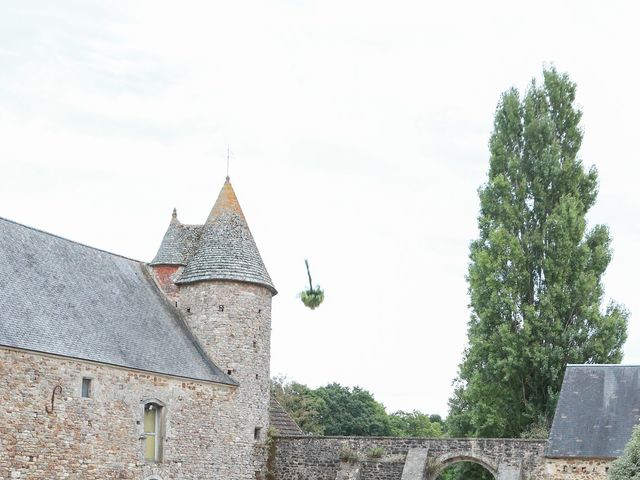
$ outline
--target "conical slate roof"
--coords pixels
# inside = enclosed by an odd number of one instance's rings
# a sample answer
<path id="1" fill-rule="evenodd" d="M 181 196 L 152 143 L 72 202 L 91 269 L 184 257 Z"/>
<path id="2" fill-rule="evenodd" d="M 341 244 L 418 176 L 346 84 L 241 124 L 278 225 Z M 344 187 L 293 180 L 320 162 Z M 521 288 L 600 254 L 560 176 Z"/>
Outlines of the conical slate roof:
<path id="1" fill-rule="evenodd" d="M 186 265 L 189 259 L 194 253 L 201 235 L 202 225 L 187 225 L 181 224 L 177 218 L 176 210 L 174 209 L 171 221 L 156 255 L 149 265 Z"/>
<path id="2" fill-rule="evenodd" d="M 268 287 L 275 295 L 277 292 L 263 262 L 231 184 L 228 177 L 225 182 L 206 222 L 202 227 L 200 239 L 195 252 L 188 261 L 184 270 L 175 283 L 182 284 L 208 280 L 233 280 L 258 284 Z"/>

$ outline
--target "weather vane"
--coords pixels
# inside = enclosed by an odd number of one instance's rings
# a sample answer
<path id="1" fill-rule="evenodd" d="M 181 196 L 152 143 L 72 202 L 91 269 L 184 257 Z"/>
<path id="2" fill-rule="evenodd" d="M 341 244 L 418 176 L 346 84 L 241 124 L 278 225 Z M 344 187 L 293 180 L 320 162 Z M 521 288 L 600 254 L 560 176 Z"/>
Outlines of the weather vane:
<path id="1" fill-rule="evenodd" d="M 227 149 L 226 158 L 227 172 L 226 176 L 227 182 L 230 178 L 229 175 L 229 169 L 230 153 L 230 149 L 228 144 Z"/>

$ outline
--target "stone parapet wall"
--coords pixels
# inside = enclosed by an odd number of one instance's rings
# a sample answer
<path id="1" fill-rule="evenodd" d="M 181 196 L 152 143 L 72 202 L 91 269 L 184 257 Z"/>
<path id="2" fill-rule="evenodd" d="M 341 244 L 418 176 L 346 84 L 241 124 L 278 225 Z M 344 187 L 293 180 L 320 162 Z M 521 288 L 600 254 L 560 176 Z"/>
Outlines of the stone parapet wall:
<path id="1" fill-rule="evenodd" d="M 522 480 L 546 479 L 544 452 L 546 440 L 496 439 L 443 439 L 368 437 L 275 437 L 274 458 L 270 461 L 272 478 L 276 480 L 334 480 L 343 478 L 348 471 L 357 472 L 348 477 L 356 479 L 401 480 L 407 453 L 413 449 L 428 449 L 426 469 L 429 478 L 433 478 L 445 467 L 462 460 L 467 460 L 482 464 L 499 478 L 510 478 L 513 472 L 522 472 Z M 357 470 L 348 465 L 358 465 Z M 381 453 L 380 458 L 371 458 Z"/>

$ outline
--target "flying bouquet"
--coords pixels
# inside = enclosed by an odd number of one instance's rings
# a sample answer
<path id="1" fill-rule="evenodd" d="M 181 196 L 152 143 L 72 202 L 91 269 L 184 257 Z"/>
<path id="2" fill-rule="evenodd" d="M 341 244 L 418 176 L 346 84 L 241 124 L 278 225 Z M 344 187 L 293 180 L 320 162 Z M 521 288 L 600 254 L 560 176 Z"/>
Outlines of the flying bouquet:
<path id="1" fill-rule="evenodd" d="M 307 270 L 309 282 L 309 289 L 302 291 L 299 295 L 301 299 L 305 306 L 313 310 L 319 306 L 323 302 L 324 298 L 324 291 L 317 284 L 314 290 L 313 286 L 311 276 L 310 274 L 308 260 L 305 260 L 305 263 Z"/>

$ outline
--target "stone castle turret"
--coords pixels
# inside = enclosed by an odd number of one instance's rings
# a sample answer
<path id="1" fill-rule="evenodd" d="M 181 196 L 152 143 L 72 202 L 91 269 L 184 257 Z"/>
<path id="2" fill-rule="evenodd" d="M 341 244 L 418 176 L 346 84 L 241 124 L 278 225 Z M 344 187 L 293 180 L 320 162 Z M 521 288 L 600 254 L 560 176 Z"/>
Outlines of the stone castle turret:
<path id="1" fill-rule="evenodd" d="M 175 211 L 159 250 L 151 265 L 158 285 L 182 313 L 188 326 L 215 364 L 239 384 L 232 397 L 223 407 L 225 416 L 234 427 L 226 433 L 229 449 L 228 453 L 237 458 L 237 467 L 247 469 L 247 478 L 255 478 L 255 470 L 261 470 L 264 459 L 258 447 L 266 440 L 268 426 L 270 363 L 271 307 L 272 298 L 277 292 L 265 267 L 228 176 L 204 225 L 184 225 L 179 222 Z M 236 470 L 233 478 L 241 478 Z"/>

